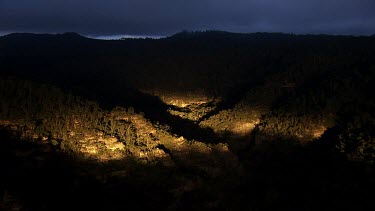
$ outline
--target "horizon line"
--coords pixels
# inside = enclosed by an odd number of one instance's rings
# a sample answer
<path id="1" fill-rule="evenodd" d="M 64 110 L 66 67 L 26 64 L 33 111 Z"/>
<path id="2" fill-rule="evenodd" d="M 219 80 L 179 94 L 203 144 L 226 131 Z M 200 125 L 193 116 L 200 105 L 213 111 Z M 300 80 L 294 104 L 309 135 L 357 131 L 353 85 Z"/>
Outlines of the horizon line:
<path id="1" fill-rule="evenodd" d="M 267 31 L 249 32 L 236 32 L 221 30 L 181 30 L 181 31 L 167 35 L 145 35 L 141 34 L 137 35 L 127 34 L 123 34 L 101 35 L 96 35 L 73 32 L 65 31 L 67 32 L 22 32 L 18 31 L 10 32 L 9 31 L 3 32 L 0 31 L 0 37 L 12 34 L 41 34 L 58 35 L 70 33 L 74 33 L 87 38 L 102 40 L 111 40 L 132 39 L 161 39 L 173 36 L 174 35 L 185 32 L 189 33 L 210 32 L 221 32 L 237 34 L 253 34 L 260 33 L 277 34 L 304 35 L 318 35 L 339 36 L 343 36 L 364 37 L 368 37 L 375 36 L 375 34 L 354 34 L 322 33 L 304 33 L 282 32 Z"/>

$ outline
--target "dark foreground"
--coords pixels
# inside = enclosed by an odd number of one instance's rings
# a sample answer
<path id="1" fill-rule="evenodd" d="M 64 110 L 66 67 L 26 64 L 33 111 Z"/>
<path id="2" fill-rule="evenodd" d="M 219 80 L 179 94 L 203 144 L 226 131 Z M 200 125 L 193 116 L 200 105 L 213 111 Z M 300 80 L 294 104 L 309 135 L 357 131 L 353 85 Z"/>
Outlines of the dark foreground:
<path id="1" fill-rule="evenodd" d="M 15 140 L 7 131 L 1 130 L 1 154 L 0 161 L 1 169 L 0 192 L 1 198 L 0 209 L 5 210 L 126 210 L 130 209 L 183 210 L 219 209 L 238 210 L 245 208 L 251 210 L 272 210 L 276 209 L 299 210 L 338 210 L 343 209 L 364 210 L 371 207 L 373 200 L 373 192 L 375 185 L 373 166 L 348 161 L 342 157 L 325 150 L 324 146 L 317 144 L 313 146 L 301 147 L 261 145 L 256 147 L 246 156 L 240 156 L 245 169 L 245 174 L 233 186 L 221 185 L 227 181 L 210 181 L 198 172 L 190 172 L 185 169 L 175 168 L 138 166 L 135 162 L 129 169 L 130 173 L 123 174 L 115 171 L 120 162 L 101 164 L 88 161 L 76 161 L 73 157 L 59 152 L 49 145 Z M 182 174 L 190 175 L 197 184 L 204 183 L 198 190 L 191 184 L 191 191 L 178 191 L 181 185 L 179 178 Z"/>

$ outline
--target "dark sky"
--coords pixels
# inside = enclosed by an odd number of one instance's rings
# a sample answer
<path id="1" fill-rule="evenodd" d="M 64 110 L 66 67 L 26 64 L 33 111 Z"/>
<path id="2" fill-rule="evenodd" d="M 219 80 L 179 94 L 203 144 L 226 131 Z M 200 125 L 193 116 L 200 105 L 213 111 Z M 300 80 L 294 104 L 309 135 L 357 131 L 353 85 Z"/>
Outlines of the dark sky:
<path id="1" fill-rule="evenodd" d="M 303 34 L 307 33 L 346 34 L 363 35 L 375 34 L 375 0 L 0 0 L 0 34 L 12 32 L 29 32 L 46 33 L 77 32 L 84 35 L 96 36 L 111 35 L 169 35 L 184 30 L 223 30 L 237 32 L 282 32 Z"/>

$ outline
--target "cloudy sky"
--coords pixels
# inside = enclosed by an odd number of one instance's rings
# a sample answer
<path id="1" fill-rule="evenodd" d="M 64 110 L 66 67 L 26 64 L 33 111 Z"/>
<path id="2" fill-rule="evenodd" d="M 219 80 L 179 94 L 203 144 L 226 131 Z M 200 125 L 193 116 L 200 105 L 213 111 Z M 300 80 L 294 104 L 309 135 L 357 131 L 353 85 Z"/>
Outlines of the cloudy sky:
<path id="1" fill-rule="evenodd" d="M 184 30 L 223 30 L 237 32 L 281 32 L 302 34 L 311 33 L 368 35 L 375 34 L 375 0 L 0 0 L 0 34 L 15 32 L 57 33 L 66 32 L 76 32 L 88 36 L 137 35 L 164 36 Z"/>

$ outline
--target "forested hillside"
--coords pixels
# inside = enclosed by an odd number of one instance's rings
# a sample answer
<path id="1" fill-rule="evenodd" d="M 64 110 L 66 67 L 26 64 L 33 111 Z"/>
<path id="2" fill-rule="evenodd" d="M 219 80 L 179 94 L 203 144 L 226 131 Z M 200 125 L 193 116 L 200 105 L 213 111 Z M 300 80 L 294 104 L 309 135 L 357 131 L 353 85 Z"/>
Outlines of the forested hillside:
<path id="1" fill-rule="evenodd" d="M 52 35 L 46 34 L 12 34 L 0 37 L 0 121 L 2 152 L 1 162 L 5 170 L 0 183 L 1 208 L 11 209 L 18 206 L 27 209 L 56 209 L 60 197 L 68 201 L 60 209 L 73 209 L 75 202 L 82 208 L 92 199 L 98 200 L 98 207 L 90 203 L 89 208 L 122 210 L 121 195 L 125 196 L 129 207 L 166 209 L 233 209 L 268 210 L 282 207 L 291 210 L 303 208 L 310 210 L 322 209 L 326 203 L 332 209 L 350 208 L 363 209 L 371 203 L 375 182 L 375 120 L 373 92 L 375 84 L 375 38 L 371 36 L 298 35 L 273 33 L 240 34 L 217 31 L 201 32 L 182 32 L 166 38 L 150 39 L 94 40 L 72 33 Z M 40 186 L 43 199 L 38 199 L 23 187 L 33 190 Z M 62 165 L 69 173 L 69 177 L 64 178 L 54 165 Z M 26 172 L 38 169 L 29 178 Z M 86 195 L 78 202 L 72 198 Z M 58 194 L 55 200 L 50 193 Z"/>

